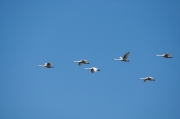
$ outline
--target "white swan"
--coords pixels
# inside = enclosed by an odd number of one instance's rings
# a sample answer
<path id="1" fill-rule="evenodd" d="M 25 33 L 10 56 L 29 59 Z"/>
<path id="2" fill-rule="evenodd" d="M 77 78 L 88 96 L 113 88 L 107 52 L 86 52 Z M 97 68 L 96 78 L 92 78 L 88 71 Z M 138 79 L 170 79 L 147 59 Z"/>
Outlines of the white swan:
<path id="1" fill-rule="evenodd" d="M 124 58 L 121 57 L 117 59 L 116 57 L 114 60 L 118 60 L 126 62 L 129 62 L 129 60 L 127 60 L 127 58 L 130 53 L 129 51 L 128 53 L 127 53 L 122 57 Z"/>
<path id="2" fill-rule="evenodd" d="M 37 65 L 39 66 L 49 68 L 54 68 L 50 62 L 48 62 L 43 65 Z"/>
<path id="3" fill-rule="evenodd" d="M 88 61 L 83 59 L 83 60 L 78 61 L 74 61 L 74 62 L 78 62 L 78 65 L 81 66 L 81 64 L 90 64 Z"/>
<path id="4" fill-rule="evenodd" d="M 155 56 L 159 56 L 167 58 L 172 58 L 170 53 L 165 54 L 159 55 L 158 54 Z"/>
<path id="5" fill-rule="evenodd" d="M 92 74 L 93 73 L 101 70 L 95 67 L 90 67 L 92 68 L 83 68 L 86 69 L 91 70 Z"/>
<path id="6" fill-rule="evenodd" d="M 147 80 L 151 81 L 155 81 L 156 80 L 152 77 L 147 77 L 145 78 L 140 78 L 140 80 L 144 80 L 144 82 L 149 81 Z"/>

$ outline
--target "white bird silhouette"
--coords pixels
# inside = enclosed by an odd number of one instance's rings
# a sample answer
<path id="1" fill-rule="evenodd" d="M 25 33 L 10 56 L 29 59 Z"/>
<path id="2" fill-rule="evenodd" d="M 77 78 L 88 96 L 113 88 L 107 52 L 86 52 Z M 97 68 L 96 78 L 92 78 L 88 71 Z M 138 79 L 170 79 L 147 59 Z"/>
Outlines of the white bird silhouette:
<path id="1" fill-rule="evenodd" d="M 39 66 L 49 68 L 54 68 L 50 62 L 48 62 L 43 65 L 37 65 Z"/>
<path id="2" fill-rule="evenodd" d="M 84 60 L 75 61 L 73 62 L 78 62 L 78 65 L 81 66 L 81 64 L 90 64 L 88 61 L 83 59 Z"/>
<path id="3" fill-rule="evenodd" d="M 155 56 L 159 56 L 167 58 L 172 58 L 170 53 L 165 54 L 159 55 L 158 54 Z"/>
<path id="4" fill-rule="evenodd" d="M 116 58 L 113 60 L 118 60 L 126 62 L 129 62 L 129 60 L 127 60 L 127 58 L 130 53 L 129 51 L 128 53 L 126 53 L 123 57 L 122 59 L 122 57 L 118 58 Z"/>
<path id="5" fill-rule="evenodd" d="M 101 70 L 95 67 L 90 67 L 92 68 L 83 68 L 86 69 L 92 70 L 90 71 L 93 73 Z"/>
<path id="6" fill-rule="evenodd" d="M 152 77 L 147 77 L 145 78 L 140 78 L 140 80 L 144 80 L 144 82 L 149 81 L 147 80 L 151 81 L 155 81 L 156 80 Z"/>

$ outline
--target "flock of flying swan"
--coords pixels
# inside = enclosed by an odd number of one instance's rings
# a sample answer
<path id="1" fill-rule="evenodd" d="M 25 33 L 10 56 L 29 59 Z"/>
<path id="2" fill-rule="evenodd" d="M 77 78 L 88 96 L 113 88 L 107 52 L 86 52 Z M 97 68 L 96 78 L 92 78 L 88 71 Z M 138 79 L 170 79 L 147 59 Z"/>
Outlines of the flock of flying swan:
<path id="1" fill-rule="evenodd" d="M 127 52 L 122 58 L 121 56 L 118 58 L 114 58 L 114 60 L 124 61 L 125 62 L 129 62 L 128 58 L 127 60 L 129 54 L 131 53 L 129 52 Z M 43 65 L 37 65 L 39 66 L 47 68 L 54 68 L 52 64 L 53 63 L 48 62 Z M 72 62 L 77 62 L 80 67 L 82 64 L 90 64 L 87 60 L 83 59 L 84 60 L 74 61 Z M 91 73 L 96 73 L 94 72 L 100 71 L 100 69 L 95 67 L 90 67 L 92 68 L 83 68 L 86 70 L 91 70 Z M 160 54 L 162 55 L 157 54 L 156 56 L 158 56 L 166 58 L 172 58 L 170 53 L 165 53 L 167 54 Z M 143 82 L 150 81 L 154 81 L 156 80 L 152 77 L 144 77 L 146 78 L 141 78 L 139 79 L 145 81 Z"/>

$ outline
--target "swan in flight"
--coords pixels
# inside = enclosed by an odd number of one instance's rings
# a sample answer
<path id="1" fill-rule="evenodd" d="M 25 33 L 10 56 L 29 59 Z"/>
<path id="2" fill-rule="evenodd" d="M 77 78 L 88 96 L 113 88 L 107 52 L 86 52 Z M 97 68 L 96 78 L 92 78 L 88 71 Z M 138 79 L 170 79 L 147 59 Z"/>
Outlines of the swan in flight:
<path id="1" fill-rule="evenodd" d="M 144 82 L 149 81 L 147 80 L 151 81 L 155 81 L 156 80 L 152 77 L 147 77 L 145 78 L 140 78 L 140 80 L 144 80 Z"/>
<path id="2" fill-rule="evenodd" d="M 167 58 L 172 58 L 170 53 L 165 54 L 159 55 L 158 54 L 155 56 L 159 56 Z"/>
<path id="3" fill-rule="evenodd" d="M 86 69 L 92 70 L 90 71 L 93 73 L 101 70 L 95 67 L 90 67 L 92 68 L 83 68 Z"/>
<path id="4" fill-rule="evenodd" d="M 75 61 L 73 62 L 78 62 L 78 65 L 81 66 L 81 64 L 91 64 L 86 60 L 81 60 L 79 61 Z"/>
<path id="5" fill-rule="evenodd" d="M 54 68 L 50 62 L 48 62 L 43 65 L 37 65 L 39 66 L 49 68 Z"/>
<path id="6" fill-rule="evenodd" d="M 127 53 L 122 57 L 124 58 L 121 57 L 117 59 L 116 58 L 113 60 L 118 60 L 126 62 L 129 62 L 129 60 L 127 60 L 127 58 L 130 53 L 129 51 L 128 53 Z"/>

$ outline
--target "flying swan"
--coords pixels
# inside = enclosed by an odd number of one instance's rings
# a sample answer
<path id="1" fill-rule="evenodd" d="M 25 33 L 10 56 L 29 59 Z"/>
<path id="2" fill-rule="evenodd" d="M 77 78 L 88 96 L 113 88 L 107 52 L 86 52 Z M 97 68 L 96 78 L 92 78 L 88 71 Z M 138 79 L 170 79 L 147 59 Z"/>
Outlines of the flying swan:
<path id="1" fill-rule="evenodd" d="M 127 58 L 130 53 L 129 51 L 128 53 L 126 53 L 123 57 L 122 59 L 122 57 L 118 58 L 116 58 L 113 60 L 118 60 L 126 62 L 129 62 L 129 60 L 127 60 Z"/>
<path id="2" fill-rule="evenodd" d="M 81 64 L 91 64 L 86 60 L 78 60 L 80 61 L 75 61 L 73 62 L 78 62 L 78 65 L 81 66 Z"/>
<path id="3" fill-rule="evenodd" d="M 91 73 L 93 73 L 101 70 L 95 67 L 90 67 L 92 68 L 83 68 L 86 69 L 91 70 Z"/>
<path id="4" fill-rule="evenodd" d="M 140 80 L 144 80 L 144 82 L 149 81 L 147 80 L 151 81 L 155 81 L 156 80 L 152 77 L 147 77 L 145 78 L 140 78 Z"/>
<path id="5" fill-rule="evenodd" d="M 159 56 L 167 58 L 172 58 L 170 53 L 165 54 L 159 55 L 158 54 L 155 56 Z"/>
<path id="6" fill-rule="evenodd" d="M 54 68 L 50 62 L 48 62 L 43 65 L 37 65 L 39 66 L 47 68 Z"/>

